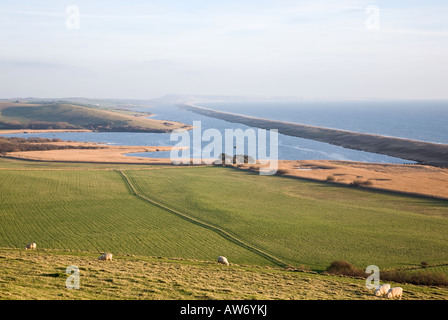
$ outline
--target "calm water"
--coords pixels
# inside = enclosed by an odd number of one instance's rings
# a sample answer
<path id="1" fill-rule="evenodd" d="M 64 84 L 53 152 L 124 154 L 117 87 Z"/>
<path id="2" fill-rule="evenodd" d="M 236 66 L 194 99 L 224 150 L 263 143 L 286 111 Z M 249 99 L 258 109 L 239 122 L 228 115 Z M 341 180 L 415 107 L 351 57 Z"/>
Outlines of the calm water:
<path id="1" fill-rule="evenodd" d="M 353 102 L 344 104 L 337 103 L 209 103 L 200 105 L 206 107 L 224 111 L 277 120 L 301 123 L 354 131 L 386 135 L 442 143 L 448 143 L 448 131 L 444 128 L 448 120 L 448 103 L 436 103 L 425 105 L 424 110 L 422 103 L 365 103 Z M 324 143 L 279 134 L 279 158 L 289 160 L 320 159 L 389 163 L 411 163 L 413 162 L 387 156 L 342 148 Z M 119 145 L 135 145 L 172 146 L 177 145 L 177 141 L 170 141 L 170 134 L 154 133 L 97 133 L 93 132 L 83 133 L 66 132 L 65 133 L 29 134 L 15 134 L 10 136 L 58 138 L 65 140 L 98 142 Z M 149 108 L 135 108 L 139 111 L 149 111 L 155 114 L 154 119 L 171 120 L 191 124 L 195 121 L 201 121 L 202 131 L 211 128 L 218 129 L 224 137 L 224 130 L 240 128 L 246 130 L 247 126 L 207 117 L 189 111 L 181 110 L 177 106 L 159 104 Z M 170 151 L 153 153 L 133 154 L 139 156 L 170 158 Z M 210 142 L 202 142 L 204 147 Z"/>

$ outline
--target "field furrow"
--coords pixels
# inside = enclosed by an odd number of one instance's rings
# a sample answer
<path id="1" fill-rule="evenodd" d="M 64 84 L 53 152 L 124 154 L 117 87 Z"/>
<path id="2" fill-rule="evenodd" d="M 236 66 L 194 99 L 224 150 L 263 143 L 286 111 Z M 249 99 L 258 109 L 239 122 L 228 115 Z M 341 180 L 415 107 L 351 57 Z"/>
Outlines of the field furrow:
<path id="1" fill-rule="evenodd" d="M 131 170 L 126 173 L 142 194 L 166 206 L 229 232 L 243 241 L 272 254 L 280 259 L 296 266 L 304 265 L 317 270 L 323 270 L 334 260 L 344 259 L 362 267 L 374 264 L 382 268 L 399 267 L 405 265 L 419 264 L 423 260 L 431 263 L 446 262 L 447 258 L 440 255 L 448 245 L 448 220 L 446 216 L 448 205 L 446 201 L 394 195 L 383 192 L 376 192 L 282 177 L 266 176 L 225 168 L 210 167 L 202 169 L 200 176 L 194 168 L 136 171 Z"/>
<path id="2" fill-rule="evenodd" d="M 1 171 L 0 202 L 0 247 L 23 248 L 29 241 L 36 241 L 39 248 L 102 252 L 109 251 L 118 254 L 134 254 L 210 260 L 215 261 L 218 255 L 230 255 L 234 261 L 241 263 L 272 264 L 268 261 L 224 239 L 213 232 L 191 224 L 180 218 L 169 214 L 159 208 L 133 196 L 121 177 L 116 172 L 103 170 L 93 171 L 73 171 L 67 170 L 50 171 Z"/>

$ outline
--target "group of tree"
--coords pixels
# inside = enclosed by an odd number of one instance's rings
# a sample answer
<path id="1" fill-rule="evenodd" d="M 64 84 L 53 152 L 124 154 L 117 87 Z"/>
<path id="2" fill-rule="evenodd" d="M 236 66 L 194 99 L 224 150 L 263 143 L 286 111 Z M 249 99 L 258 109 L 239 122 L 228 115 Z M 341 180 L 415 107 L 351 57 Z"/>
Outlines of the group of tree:
<path id="1" fill-rule="evenodd" d="M 4 155 L 9 152 L 30 151 L 52 150 L 63 149 L 96 149 L 101 147 L 97 146 L 78 146 L 67 144 L 55 144 L 55 142 L 63 142 L 63 140 L 55 138 L 56 139 L 44 138 L 32 137 L 28 138 L 14 137 L 0 137 L 0 155 Z"/>

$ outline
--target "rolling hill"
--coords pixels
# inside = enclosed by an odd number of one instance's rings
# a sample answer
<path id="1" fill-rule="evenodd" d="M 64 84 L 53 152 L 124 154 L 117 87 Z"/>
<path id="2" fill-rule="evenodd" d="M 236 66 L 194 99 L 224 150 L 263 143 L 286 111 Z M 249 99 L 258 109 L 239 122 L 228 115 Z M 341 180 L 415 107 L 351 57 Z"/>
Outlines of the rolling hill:
<path id="1" fill-rule="evenodd" d="M 335 260 L 347 260 L 363 271 L 369 264 L 376 264 L 382 272 L 400 271 L 409 274 L 419 273 L 422 279 L 445 279 L 448 269 L 445 253 L 448 208 L 446 201 L 419 197 L 397 195 L 279 176 L 261 176 L 251 172 L 223 167 L 183 167 L 167 166 L 36 162 L 0 158 L 0 299 L 165 299 L 377 299 L 365 286 L 365 279 L 326 275 L 327 267 Z M 448 299 L 446 287 L 438 284 L 418 285 L 388 279 L 391 284 L 402 286 L 405 291 L 404 299 Z M 64 271 L 69 264 L 79 266 L 82 276 L 82 291 L 67 291 L 64 286 L 67 276 Z M 113 263 L 100 263 L 96 258 L 103 252 L 112 252 L 115 256 Z M 227 256 L 231 264 L 228 268 L 215 263 L 218 255 Z M 38 243 L 38 251 L 23 251 L 24 246 L 31 241 Z M 432 278 L 433 271 L 440 274 L 439 278 Z"/>
<path id="2" fill-rule="evenodd" d="M 5 129 L 86 129 L 94 131 L 109 131 L 118 132 L 122 131 L 143 132 L 170 132 L 177 128 L 190 129 L 190 126 L 177 122 L 149 119 L 150 114 L 137 112 L 110 110 L 93 106 L 75 104 L 60 102 L 31 103 L 11 102 L 1 101 L 0 104 L 0 130 Z"/>

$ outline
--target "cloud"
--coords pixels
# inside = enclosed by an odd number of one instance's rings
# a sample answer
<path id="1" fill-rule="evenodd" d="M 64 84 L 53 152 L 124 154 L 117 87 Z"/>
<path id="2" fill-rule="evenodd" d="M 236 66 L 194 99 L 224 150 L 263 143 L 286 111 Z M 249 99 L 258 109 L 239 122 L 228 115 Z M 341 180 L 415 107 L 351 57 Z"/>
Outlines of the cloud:
<path id="1" fill-rule="evenodd" d="M 15 12 L 10 12 L 13 14 L 22 15 L 26 15 L 46 17 L 65 17 L 67 13 L 63 12 L 52 12 L 34 11 L 17 11 Z"/>
<path id="2" fill-rule="evenodd" d="M 427 30 L 410 29 L 398 28 L 392 29 L 394 28 L 380 28 L 379 31 L 382 34 L 404 35 L 408 35 L 426 37 L 448 37 L 448 30 L 441 30 L 437 31 Z"/>
<path id="3" fill-rule="evenodd" d="M 0 59 L 0 64 L 3 68 L 7 68 L 7 67 L 15 69 L 48 69 L 65 68 L 68 66 L 47 61 L 27 60 L 18 60 Z"/>
<path id="4" fill-rule="evenodd" d="M 77 87 L 76 95 L 82 95 L 82 91 L 108 93 L 126 96 L 145 96 L 149 90 L 171 92 L 182 90 L 198 93 L 204 92 L 249 94 L 268 93 L 291 95 L 304 92 L 317 95 L 333 95 L 338 89 L 344 95 L 367 93 L 376 88 L 378 93 L 403 92 L 407 90 L 418 92 L 419 87 L 439 88 L 444 56 L 448 55 L 448 24 L 445 20 L 446 5 L 430 5 L 431 1 L 419 3 L 415 2 L 368 0 L 301 0 L 239 1 L 235 0 L 197 1 L 126 1 L 96 2 L 79 0 L 72 2 L 79 6 L 81 25 L 78 31 L 67 30 L 65 23 L 67 2 L 46 2 L 42 5 L 29 1 L 26 6 L 10 1 L 0 9 L 1 48 L 0 65 L 5 72 L 2 78 L 9 88 L 14 88 L 10 79 L 16 78 L 17 90 L 38 88 L 35 79 L 41 79 L 42 87 L 47 83 L 47 90 L 64 90 L 68 96 Z M 366 8 L 370 5 L 378 5 L 380 12 L 380 29 L 370 33 L 366 26 Z M 438 79 L 428 81 L 413 77 L 416 70 L 427 79 Z M 29 77 L 18 76 L 27 71 Z"/>

